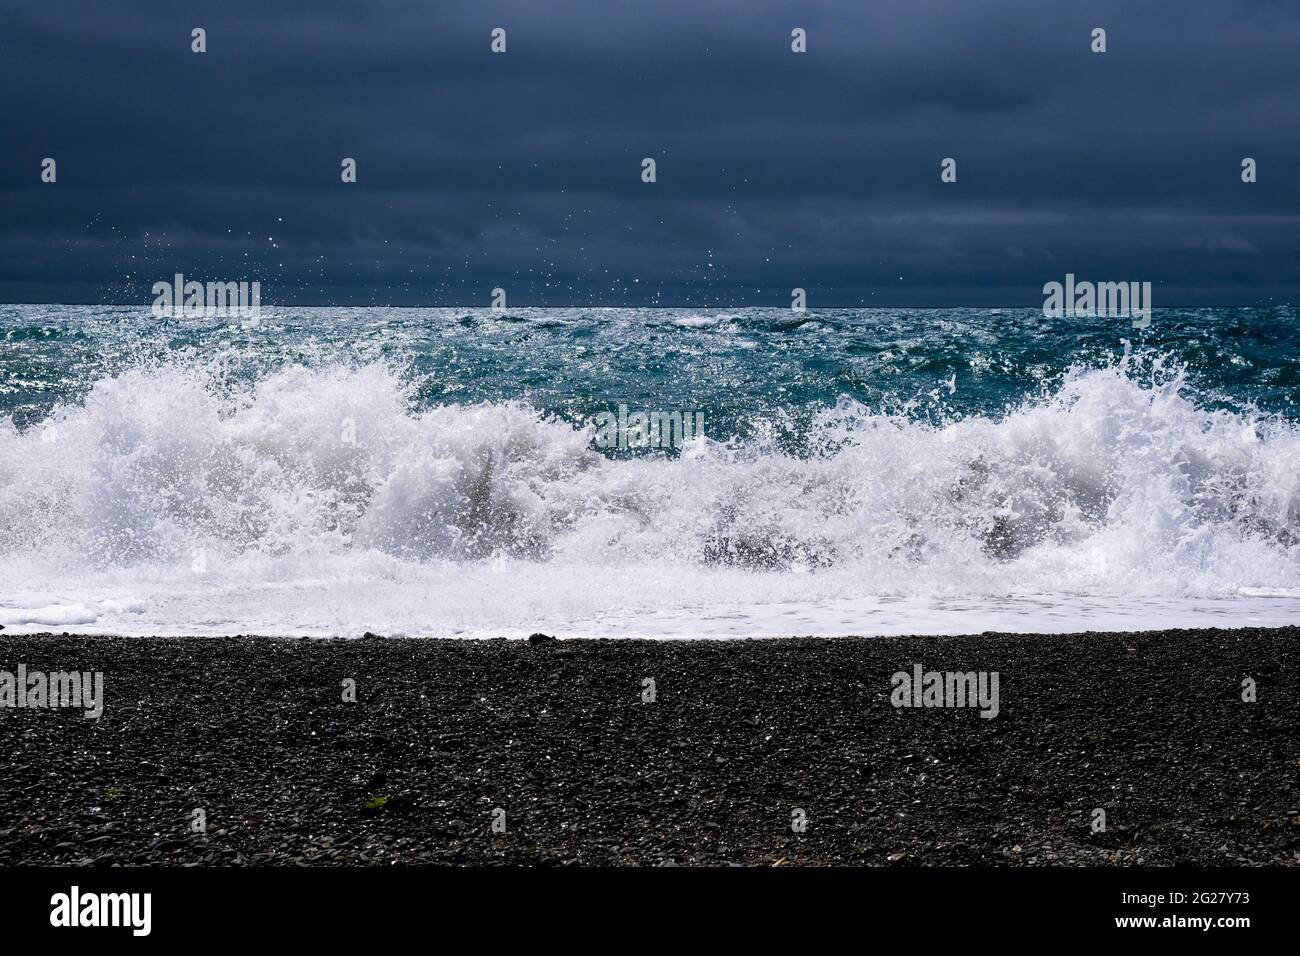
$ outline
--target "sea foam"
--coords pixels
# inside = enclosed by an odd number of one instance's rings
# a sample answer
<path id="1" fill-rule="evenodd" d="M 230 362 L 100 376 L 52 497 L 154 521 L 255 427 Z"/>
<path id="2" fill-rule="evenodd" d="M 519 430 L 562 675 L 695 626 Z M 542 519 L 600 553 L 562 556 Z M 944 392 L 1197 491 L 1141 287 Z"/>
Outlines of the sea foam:
<path id="1" fill-rule="evenodd" d="M 611 457 L 594 448 L 592 427 L 548 416 L 523 401 L 422 407 L 402 371 L 381 363 L 286 365 L 240 385 L 209 362 L 145 364 L 96 382 L 85 396 L 25 428 L 0 420 L 0 623 L 22 626 L 66 620 L 111 630 L 349 632 L 365 625 L 428 634 L 509 632 L 556 621 L 595 632 L 685 633 L 704 616 L 780 634 L 783 622 L 820 619 L 809 608 L 856 608 L 837 630 L 871 632 L 872 611 L 899 602 L 996 607 L 1049 595 L 1100 608 L 1121 602 L 1218 601 L 1267 593 L 1275 602 L 1300 593 L 1300 434 L 1284 419 L 1209 407 L 1175 374 L 1139 374 L 1127 362 L 1069 373 L 1050 389 L 997 416 L 922 420 L 844 399 L 813 417 L 804 452 L 795 455 L 762 429 L 743 440 L 696 439 L 678 454 Z"/>

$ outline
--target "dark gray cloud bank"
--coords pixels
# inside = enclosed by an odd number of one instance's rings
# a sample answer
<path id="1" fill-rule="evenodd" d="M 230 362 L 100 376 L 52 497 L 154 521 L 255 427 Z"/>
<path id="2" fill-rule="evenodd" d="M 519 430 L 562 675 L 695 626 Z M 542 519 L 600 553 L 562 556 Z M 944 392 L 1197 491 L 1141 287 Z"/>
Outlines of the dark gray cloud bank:
<path id="1" fill-rule="evenodd" d="M 260 279 L 266 303 L 486 305 L 494 285 L 508 289 L 510 305 L 788 305 L 791 287 L 806 287 L 810 305 L 1040 305 L 1042 284 L 1070 272 L 1087 279 L 1152 281 L 1157 304 L 1262 304 L 1300 300 L 1300 10 L 1296 2 L 921 0 L 797 2 L 695 0 L 472 2 L 101 2 L 0 3 L 0 301 L 147 302 L 150 284 L 180 271 L 200 280 Z M 358 183 L 340 182 L 341 158 L 357 158 Z M 957 159 L 958 183 L 940 183 L 940 160 Z M 792 28 L 808 30 L 808 54 L 790 52 Z M 40 183 L 42 158 L 57 159 L 58 183 Z M 190 30 L 206 28 L 208 53 L 190 52 Z M 490 53 L 490 30 L 507 29 L 507 53 Z M 641 159 L 657 159 L 658 183 L 641 183 Z M 1255 157 L 1260 181 L 1242 184 L 1240 162 Z M 1108 52 L 1090 52 L 1090 30 L 1106 28 Z"/>

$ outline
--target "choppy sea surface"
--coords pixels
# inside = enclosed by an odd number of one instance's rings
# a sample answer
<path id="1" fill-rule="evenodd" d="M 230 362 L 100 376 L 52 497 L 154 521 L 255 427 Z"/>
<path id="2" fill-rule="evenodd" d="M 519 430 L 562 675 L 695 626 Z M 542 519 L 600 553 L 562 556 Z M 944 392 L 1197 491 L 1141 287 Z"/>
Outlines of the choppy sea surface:
<path id="1" fill-rule="evenodd" d="M 425 636 L 746 636 L 1048 631 L 1296 623 L 1300 616 L 1300 336 L 1295 308 L 1155 310 L 1149 329 L 1122 319 L 1045 319 L 1039 310 L 818 310 L 522 309 L 263 309 L 259 320 L 154 318 L 146 307 L 0 306 L 0 622 L 10 631 L 62 630 L 132 634 L 358 634 L 365 630 Z M 704 434 L 676 448 L 600 448 L 596 415 L 638 411 L 703 413 Z"/>

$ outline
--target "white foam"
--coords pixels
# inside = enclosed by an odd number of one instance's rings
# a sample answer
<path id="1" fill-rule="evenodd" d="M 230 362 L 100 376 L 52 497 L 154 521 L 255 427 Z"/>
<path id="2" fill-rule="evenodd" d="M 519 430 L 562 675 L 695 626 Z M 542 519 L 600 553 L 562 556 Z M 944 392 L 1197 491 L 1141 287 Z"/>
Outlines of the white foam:
<path id="1" fill-rule="evenodd" d="M 25 430 L 0 420 L 0 622 L 22 629 L 67 625 L 127 633 L 355 633 L 365 629 L 433 635 L 508 634 L 544 629 L 590 634 L 949 633 L 959 630 L 1167 626 L 1173 621 L 1293 622 L 1300 585 L 1300 436 L 1287 421 L 1200 407 L 1175 375 L 1139 382 L 1127 366 L 1073 374 L 1053 393 L 1000 417 L 927 424 L 843 401 L 814 424 L 818 454 L 794 458 L 762 435 L 741 445 L 696 442 L 680 457 L 605 458 L 591 447 L 593 434 L 514 402 L 417 410 L 399 374 L 383 365 L 282 369 L 245 388 L 232 387 L 216 365 L 175 364 L 134 370 L 97 383 L 86 399 Z M 18 592 L 58 595 L 57 602 L 16 601 Z"/>

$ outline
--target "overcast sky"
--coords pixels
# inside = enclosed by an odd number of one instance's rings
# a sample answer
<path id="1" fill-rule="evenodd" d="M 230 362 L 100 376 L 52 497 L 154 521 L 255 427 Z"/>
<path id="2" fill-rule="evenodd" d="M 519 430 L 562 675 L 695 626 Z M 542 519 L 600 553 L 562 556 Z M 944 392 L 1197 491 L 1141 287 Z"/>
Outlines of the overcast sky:
<path id="1" fill-rule="evenodd" d="M 523 2 L 401 0 L 0 2 L 0 302 L 143 302 L 156 279 L 261 280 L 264 303 L 487 306 L 493 286 L 505 287 L 510 305 L 789 305 L 791 287 L 806 287 L 810 305 L 1042 305 L 1042 284 L 1072 272 L 1081 279 L 1152 281 L 1156 304 L 1262 304 L 1300 301 L 1300 9 L 1296 0 L 1065 2 L 1058 0 L 828 0 L 819 4 L 762 0 L 530 0 Z M 357 159 L 358 183 L 340 182 L 342 158 Z M 1242 158 L 1258 160 L 1258 183 L 1241 183 Z M 208 53 L 191 53 L 192 28 L 206 28 Z M 1092 28 L 1107 29 L 1107 53 L 1090 52 Z M 40 182 L 42 158 L 57 159 L 57 183 Z M 808 53 L 791 52 L 791 29 L 806 28 Z M 490 52 L 492 28 L 507 30 L 507 53 Z M 940 182 L 943 158 L 957 159 L 957 183 Z M 642 158 L 656 159 L 658 182 L 641 182 Z"/>

